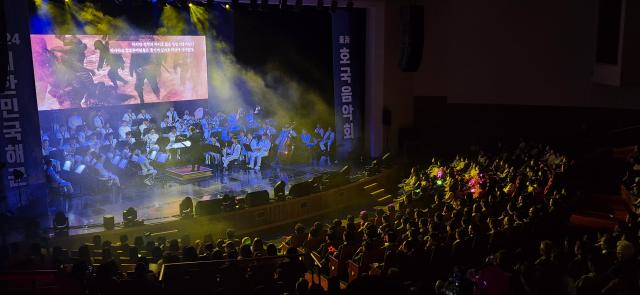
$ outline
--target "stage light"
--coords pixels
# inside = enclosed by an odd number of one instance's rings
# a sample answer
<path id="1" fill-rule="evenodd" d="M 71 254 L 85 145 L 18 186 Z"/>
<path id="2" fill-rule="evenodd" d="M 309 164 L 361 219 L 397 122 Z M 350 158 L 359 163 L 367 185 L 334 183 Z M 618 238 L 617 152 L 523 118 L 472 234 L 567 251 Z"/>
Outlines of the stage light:
<path id="1" fill-rule="evenodd" d="M 285 189 L 286 185 L 287 184 L 283 181 L 279 181 L 279 182 L 275 184 L 274 189 L 274 197 L 276 200 L 277 201 L 284 201 L 286 197 Z"/>
<path id="2" fill-rule="evenodd" d="M 231 5 L 227 3 L 227 4 L 224 5 L 224 8 L 228 11 L 232 10 L 231 9 Z"/>
<path id="3" fill-rule="evenodd" d="M 344 166 L 340 171 L 340 174 L 344 177 L 348 179 L 350 177 L 352 169 L 350 165 L 346 165 L 348 166 Z"/>
<path id="4" fill-rule="evenodd" d="M 54 217 L 53 222 L 53 226 L 54 234 L 57 235 L 68 235 L 69 227 L 69 221 L 67 216 L 61 211 L 57 211 Z"/>
<path id="5" fill-rule="evenodd" d="M 188 218 L 193 217 L 194 212 L 193 207 L 193 202 L 191 198 L 189 197 L 185 197 L 181 202 L 179 205 L 179 214 L 181 218 Z"/>
<path id="6" fill-rule="evenodd" d="M 366 174 L 368 176 L 372 176 L 377 174 L 381 172 L 381 165 L 382 167 L 380 160 L 374 160 L 371 164 L 370 166 L 365 168 Z"/>
<path id="7" fill-rule="evenodd" d="M 386 153 L 382 158 L 382 164 L 383 168 L 390 168 L 392 165 L 392 160 L 391 153 Z"/>
<path id="8" fill-rule="evenodd" d="M 129 209 L 124 210 L 122 214 L 123 218 L 123 225 L 126 227 L 134 226 L 142 223 L 142 222 L 138 220 L 137 211 L 135 208 L 131 207 L 127 208 Z"/>
<path id="9" fill-rule="evenodd" d="M 189 7 L 193 7 L 193 3 L 189 2 L 188 5 Z"/>
<path id="10" fill-rule="evenodd" d="M 443 184 L 443 181 L 439 179 L 439 180 L 436 181 L 437 185 L 439 185 L 439 186 Z"/>

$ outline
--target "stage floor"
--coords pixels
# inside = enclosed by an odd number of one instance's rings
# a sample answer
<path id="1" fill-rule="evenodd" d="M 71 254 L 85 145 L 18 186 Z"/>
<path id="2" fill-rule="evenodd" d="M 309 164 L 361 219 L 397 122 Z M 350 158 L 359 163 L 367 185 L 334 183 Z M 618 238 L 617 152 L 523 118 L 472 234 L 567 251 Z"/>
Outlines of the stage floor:
<path id="1" fill-rule="evenodd" d="M 281 180 L 287 183 L 287 191 L 292 184 L 311 179 L 315 176 L 328 171 L 336 171 L 343 167 L 336 165 L 313 166 L 307 165 L 287 165 L 285 166 L 275 166 L 259 171 L 238 169 L 231 172 L 226 172 L 211 170 L 211 176 L 190 181 L 183 181 L 164 175 L 157 175 L 154 185 L 130 185 L 123 188 L 120 198 L 115 198 L 109 193 L 97 195 L 81 195 L 74 197 L 67 212 L 71 227 L 70 234 L 74 235 L 102 231 L 103 216 L 108 214 L 114 215 L 116 223 L 122 222 L 122 212 L 129 207 L 133 207 L 137 210 L 139 219 L 143 219 L 147 224 L 168 221 L 177 219 L 179 202 L 185 197 L 189 196 L 197 200 L 207 196 L 215 196 L 227 193 L 235 195 L 243 195 L 248 192 L 263 190 L 269 191 L 270 197 L 273 198 L 273 186 Z"/>

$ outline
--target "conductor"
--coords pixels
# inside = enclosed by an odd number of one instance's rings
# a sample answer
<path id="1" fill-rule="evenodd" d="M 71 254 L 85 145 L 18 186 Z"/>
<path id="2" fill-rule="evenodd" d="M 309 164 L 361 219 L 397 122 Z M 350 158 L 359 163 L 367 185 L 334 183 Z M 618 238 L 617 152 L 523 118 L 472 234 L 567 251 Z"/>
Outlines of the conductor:
<path id="1" fill-rule="evenodd" d="M 189 158 L 191 162 L 192 167 L 191 172 L 200 171 L 200 166 L 204 161 L 204 152 L 202 146 L 202 142 L 203 138 L 202 134 L 198 128 L 191 126 L 190 131 L 189 141 L 191 142 L 191 146 L 189 148 Z"/>

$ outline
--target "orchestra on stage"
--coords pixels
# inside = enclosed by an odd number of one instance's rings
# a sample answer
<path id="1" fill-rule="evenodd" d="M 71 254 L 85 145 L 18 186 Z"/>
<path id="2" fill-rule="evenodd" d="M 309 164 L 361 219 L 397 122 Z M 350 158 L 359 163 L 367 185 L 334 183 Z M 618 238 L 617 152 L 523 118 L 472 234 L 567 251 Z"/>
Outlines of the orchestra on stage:
<path id="1" fill-rule="evenodd" d="M 86 168 L 119 191 L 121 184 L 119 171 L 123 169 L 134 169 L 138 175 L 145 176 L 145 183 L 151 185 L 160 167 L 191 165 L 192 172 L 198 171 L 201 166 L 228 171 L 231 165 L 247 169 L 260 170 L 266 162 L 271 164 L 304 163 L 316 165 L 325 165 L 334 161 L 333 154 L 336 134 L 330 126 L 325 128 L 320 123 L 310 132 L 292 122 L 287 122 L 278 127 L 272 118 L 263 118 L 260 105 L 248 111 L 240 109 L 232 113 L 212 112 L 202 106 L 194 110 L 176 108 L 172 105 L 159 114 L 140 109 L 136 114 L 131 108 L 121 115 L 111 113 L 107 115 L 104 110 L 90 111 L 86 110 L 76 111 L 65 117 L 58 116 L 49 124 L 40 124 L 52 128 L 41 130 L 43 151 L 46 163 L 51 163 L 46 168 L 48 182 L 53 187 L 63 188 L 67 191 L 72 191 L 73 181 L 69 181 L 60 176 L 83 173 Z"/>

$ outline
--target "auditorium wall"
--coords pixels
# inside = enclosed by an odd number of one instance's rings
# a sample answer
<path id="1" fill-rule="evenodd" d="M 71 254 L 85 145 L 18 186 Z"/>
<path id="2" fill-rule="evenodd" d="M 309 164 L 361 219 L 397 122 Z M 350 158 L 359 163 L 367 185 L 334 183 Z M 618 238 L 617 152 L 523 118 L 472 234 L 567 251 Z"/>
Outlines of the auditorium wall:
<path id="1" fill-rule="evenodd" d="M 425 18 L 425 37 L 422 65 L 416 73 L 404 73 L 397 67 L 401 49 L 401 1 L 384 1 L 384 105 L 392 114 L 392 125 L 384 129 L 385 149 L 398 150 L 399 129 L 415 126 L 413 113 L 414 99 L 425 100 L 438 96 L 446 96 L 449 103 L 458 104 L 471 104 L 545 106 L 534 110 L 543 111 L 547 108 L 570 107 L 640 109 L 640 87 L 628 87 L 618 88 L 596 84 L 591 81 L 595 59 L 598 7 L 598 0 L 570 0 L 566 1 L 538 0 L 511 1 L 507 0 L 477 1 L 453 0 L 446 1 L 424 0 Z"/>

